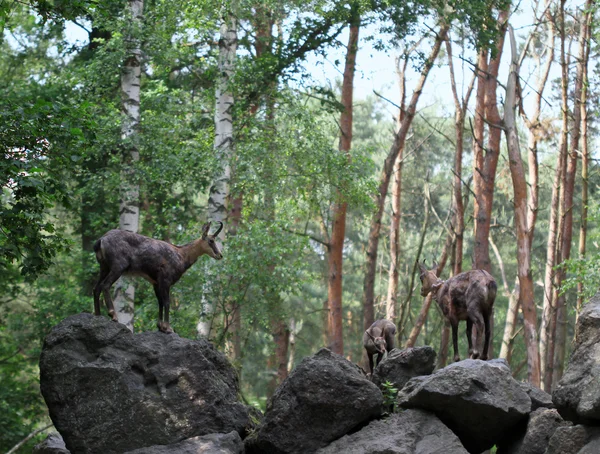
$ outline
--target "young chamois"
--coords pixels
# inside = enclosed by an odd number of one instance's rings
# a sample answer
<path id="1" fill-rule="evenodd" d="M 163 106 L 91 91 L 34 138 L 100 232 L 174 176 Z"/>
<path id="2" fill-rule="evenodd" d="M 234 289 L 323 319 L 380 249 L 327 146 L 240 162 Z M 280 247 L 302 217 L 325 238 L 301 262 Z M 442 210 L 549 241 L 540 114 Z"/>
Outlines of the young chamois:
<path id="1" fill-rule="evenodd" d="M 422 285 L 421 296 L 425 297 L 431 292 L 452 328 L 454 355 L 454 361 L 459 361 L 458 344 L 457 334 L 459 321 L 466 320 L 467 324 L 466 331 L 470 358 L 486 360 L 490 339 L 490 317 L 492 313 L 497 290 L 497 284 L 493 277 L 487 272 L 483 270 L 472 270 L 461 273 L 445 281 L 439 279 L 436 275 L 437 263 L 430 271 L 420 262 L 419 267 L 421 272 L 420 277 Z M 485 339 L 483 350 L 479 350 L 481 335 L 485 331 Z M 475 324 L 475 332 L 472 331 Z"/>
<path id="2" fill-rule="evenodd" d="M 373 356 L 377 353 L 377 364 L 379 364 L 383 357 L 385 352 L 388 352 L 394 349 L 394 342 L 396 331 L 396 327 L 390 320 L 381 319 L 376 321 L 367 329 L 363 335 L 363 345 L 367 353 L 371 374 L 373 373 L 374 365 Z"/>
<path id="3" fill-rule="evenodd" d="M 96 257 L 100 265 L 100 277 L 94 289 L 94 305 L 95 315 L 100 315 L 100 294 L 103 293 L 106 306 L 113 321 L 118 321 L 109 290 L 114 282 L 122 275 L 143 277 L 153 285 L 159 306 L 159 320 L 157 324 L 159 330 L 166 333 L 173 332 L 169 322 L 170 289 L 197 260 L 201 256 L 206 254 L 217 260 L 222 259 L 222 255 L 216 242 L 216 238 L 224 226 L 222 222 L 214 234 L 209 235 L 210 222 L 203 225 L 201 238 L 183 246 L 176 246 L 166 242 L 123 230 L 112 230 L 108 232 L 97 241 L 94 246 Z"/>

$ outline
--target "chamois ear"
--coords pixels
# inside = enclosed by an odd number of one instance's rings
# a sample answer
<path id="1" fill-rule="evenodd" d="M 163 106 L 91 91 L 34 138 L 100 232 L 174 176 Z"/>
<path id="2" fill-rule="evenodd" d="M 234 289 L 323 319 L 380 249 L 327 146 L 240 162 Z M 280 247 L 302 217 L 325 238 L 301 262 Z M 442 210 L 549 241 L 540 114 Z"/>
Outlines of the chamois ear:
<path id="1" fill-rule="evenodd" d="M 202 228 L 202 239 L 205 240 L 208 235 L 211 223 L 209 222 L 208 222 L 204 224 Z"/>
<path id="2" fill-rule="evenodd" d="M 423 273 L 425 272 L 428 271 L 425 265 L 425 264 L 424 260 L 421 264 L 421 262 L 418 263 L 419 268 L 422 274 Z"/>
<path id="3" fill-rule="evenodd" d="M 437 270 L 439 266 L 439 263 L 438 265 L 437 261 L 434 260 L 433 263 L 432 267 L 437 271 Z"/>

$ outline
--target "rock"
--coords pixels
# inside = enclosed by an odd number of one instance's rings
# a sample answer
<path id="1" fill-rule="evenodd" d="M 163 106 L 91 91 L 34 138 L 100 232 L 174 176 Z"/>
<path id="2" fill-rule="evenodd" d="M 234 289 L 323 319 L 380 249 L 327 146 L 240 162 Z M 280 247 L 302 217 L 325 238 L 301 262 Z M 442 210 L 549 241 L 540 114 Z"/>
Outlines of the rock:
<path id="1" fill-rule="evenodd" d="M 550 439 L 548 448 L 544 454 L 596 454 L 600 452 L 600 428 L 596 427 L 589 427 L 582 425 L 566 426 L 557 428 L 554 434 Z"/>
<path id="2" fill-rule="evenodd" d="M 576 328 L 576 336 L 575 345 L 565 372 L 552 395 L 555 406 L 564 418 L 575 422 L 596 425 L 600 424 L 600 293 L 598 293 L 585 305 L 579 316 Z"/>
<path id="3" fill-rule="evenodd" d="M 509 433 L 525 420 L 531 409 L 531 399 L 513 378 L 507 366 L 503 363 L 469 359 L 454 363 L 428 376 L 415 377 L 409 381 L 399 393 L 398 404 L 405 408 L 418 408 L 434 412 L 459 438 L 469 452 L 480 453 L 507 438 Z"/>
<path id="4" fill-rule="evenodd" d="M 565 422 L 560 415 L 555 409 L 539 408 L 531 413 L 527 425 L 525 433 L 508 443 L 502 441 L 496 454 L 544 454 L 549 443 L 550 439 L 558 427 L 572 424 L 569 422 Z"/>
<path id="5" fill-rule="evenodd" d="M 431 374 L 435 367 L 436 352 L 428 345 L 423 347 L 410 348 L 402 350 L 393 349 L 381 363 L 375 368 L 372 380 L 378 387 L 387 381 L 391 382 L 397 389 L 401 389 L 411 377 Z"/>
<path id="6" fill-rule="evenodd" d="M 60 434 L 56 432 L 52 432 L 40 443 L 35 446 L 31 454 L 70 454 L 70 452 L 66 447 L 63 439 Z"/>
<path id="7" fill-rule="evenodd" d="M 532 407 L 532 411 L 533 411 L 539 408 L 554 408 L 551 395 L 540 389 L 528 382 L 519 382 L 519 384 L 524 391 L 528 394 L 531 400 Z"/>
<path id="8" fill-rule="evenodd" d="M 374 421 L 364 428 L 357 432 L 343 437 L 335 441 L 326 447 L 316 451 L 320 454 L 468 454 L 456 435 L 447 427 L 432 413 L 421 410 L 407 410 L 400 413 L 394 413 L 387 419 Z"/>
<path id="9" fill-rule="evenodd" d="M 61 434 L 69 451 L 76 453 L 120 453 L 147 446 L 172 444 L 188 438 L 213 433 L 226 433 L 235 431 L 243 435 L 249 422 L 248 409 L 238 401 L 238 382 L 236 373 L 224 355 L 220 353 L 206 340 L 194 341 L 159 332 L 148 332 L 134 335 L 122 325 L 90 314 L 79 314 L 66 319 L 56 326 L 45 339 L 40 360 L 40 379 L 41 389 L 54 425 Z"/>
<path id="10" fill-rule="evenodd" d="M 243 454 L 244 450 L 244 445 L 238 433 L 234 431 L 227 434 L 212 434 L 191 438 L 175 444 L 147 447 L 130 451 L 124 454 Z"/>
<path id="11" fill-rule="evenodd" d="M 377 386 L 367 379 L 363 371 L 341 356 L 333 353 L 327 349 L 322 349 L 314 355 L 305 358 L 282 383 L 268 402 L 263 424 L 254 438 L 246 439 L 246 453 L 311 453 L 340 437 L 380 416 L 383 399 L 382 393 Z"/>

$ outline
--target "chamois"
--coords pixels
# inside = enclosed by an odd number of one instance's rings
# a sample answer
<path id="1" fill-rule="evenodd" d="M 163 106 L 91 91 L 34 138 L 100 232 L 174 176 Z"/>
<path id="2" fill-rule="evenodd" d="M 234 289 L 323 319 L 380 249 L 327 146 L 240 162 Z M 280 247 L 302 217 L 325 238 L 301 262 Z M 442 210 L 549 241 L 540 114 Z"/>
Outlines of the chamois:
<path id="1" fill-rule="evenodd" d="M 419 263 L 421 284 L 422 282 L 421 296 L 425 297 L 431 292 L 452 328 L 454 355 L 454 361 L 459 361 L 458 344 L 457 334 L 459 321 L 466 320 L 467 324 L 466 331 L 470 358 L 487 360 L 490 337 L 490 320 L 497 291 L 497 285 L 495 279 L 487 272 L 483 270 L 472 270 L 461 273 L 445 281 L 438 278 L 436 274 L 437 264 L 434 264 L 433 270 L 428 270 L 424 264 Z M 482 333 L 485 328 L 485 339 L 483 351 L 478 350 Z M 475 332 L 472 331 L 475 324 Z"/>
<path id="2" fill-rule="evenodd" d="M 223 257 L 215 240 L 223 227 L 223 223 L 219 222 L 218 230 L 213 234 L 209 236 L 210 222 L 203 225 L 201 238 L 182 246 L 176 246 L 166 242 L 123 230 L 110 230 L 95 243 L 94 250 L 100 266 L 100 274 L 99 279 L 94 289 L 94 305 L 95 315 L 100 315 L 100 294 L 103 293 L 106 306 L 113 321 L 118 321 L 109 290 L 114 282 L 122 275 L 143 277 L 153 285 L 159 306 L 159 320 L 157 324 L 159 330 L 166 333 L 173 333 L 169 320 L 170 289 L 197 260 L 201 256 L 206 254 L 219 261 Z"/>
<path id="3" fill-rule="evenodd" d="M 377 364 L 379 364 L 382 359 L 385 352 L 390 352 L 394 347 L 394 342 L 396 331 L 396 326 L 390 320 L 381 319 L 376 321 L 367 329 L 363 335 L 363 345 L 367 353 L 371 374 L 373 373 L 374 365 L 373 356 L 377 353 Z"/>

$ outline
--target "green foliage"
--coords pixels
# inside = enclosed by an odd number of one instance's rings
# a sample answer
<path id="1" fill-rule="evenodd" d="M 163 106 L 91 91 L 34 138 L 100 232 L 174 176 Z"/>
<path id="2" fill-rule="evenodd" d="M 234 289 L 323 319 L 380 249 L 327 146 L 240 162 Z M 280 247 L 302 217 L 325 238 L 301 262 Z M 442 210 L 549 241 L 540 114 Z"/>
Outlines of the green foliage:
<path id="1" fill-rule="evenodd" d="M 382 385 L 383 403 L 384 408 L 391 413 L 395 412 L 396 404 L 396 400 L 399 389 L 394 386 L 394 384 L 386 380 Z"/>

